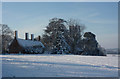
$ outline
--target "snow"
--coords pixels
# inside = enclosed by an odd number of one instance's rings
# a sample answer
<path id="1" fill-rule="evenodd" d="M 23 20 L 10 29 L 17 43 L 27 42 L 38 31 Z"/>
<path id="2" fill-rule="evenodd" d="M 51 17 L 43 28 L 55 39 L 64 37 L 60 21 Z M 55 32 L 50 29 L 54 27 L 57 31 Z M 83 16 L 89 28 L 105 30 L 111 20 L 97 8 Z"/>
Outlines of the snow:
<path id="1" fill-rule="evenodd" d="M 43 47 L 45 46 L 39 41 L 26 40 L 18 38 L 17 39 L 19 44 L 24 47 L 37 46 L 41 45 Z"/>
<path id="2" fill-rule="evenodd" d="M 2 78 L 2 57 L 0 55 L 0 79 Z"/>
<path id="3" fill-rule="evenodd" d="M 118 77 L 118 57 L 117 55 L 99 56 L 89 56 L 71 55 L 58 55 L 42 54 L 39 54 L 35 55 L 0 55 L 1 58 L 2 56 L 2 67 L 3 71 L 2 76 L 5 77 Z"/>

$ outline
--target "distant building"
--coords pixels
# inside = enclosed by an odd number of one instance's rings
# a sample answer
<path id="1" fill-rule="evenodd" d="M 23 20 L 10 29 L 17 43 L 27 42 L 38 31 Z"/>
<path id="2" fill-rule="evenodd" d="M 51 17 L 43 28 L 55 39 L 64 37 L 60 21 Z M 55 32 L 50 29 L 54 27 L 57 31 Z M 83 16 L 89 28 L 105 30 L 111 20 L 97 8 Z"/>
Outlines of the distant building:
<path id="1" fill-rule="evenodd" d="M 44 51 L 45 46 L 44 48 L 44 45 L 39 41 L 41 40 L 34 40 L 34 36 L 35 35 L 31 34 L 31 39 L 29 39 L 28 33 L 25 33 L 25 39 L 22 39 L 18 38 L 18 34 L 16 30 L 15 32 L 15 36 L 14 39 L 11 43 L 9 47 L 9 53 L 17 53 L 30 54 L 37 54 L 45 52 Z"/>

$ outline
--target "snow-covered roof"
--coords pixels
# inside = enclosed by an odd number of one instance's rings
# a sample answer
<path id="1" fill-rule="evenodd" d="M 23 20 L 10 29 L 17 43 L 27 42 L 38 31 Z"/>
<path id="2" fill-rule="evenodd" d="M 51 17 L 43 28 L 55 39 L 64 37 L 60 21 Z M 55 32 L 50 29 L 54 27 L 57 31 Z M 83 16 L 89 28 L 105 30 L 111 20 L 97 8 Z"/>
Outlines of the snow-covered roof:
<path id="1" fill-rule="evenodd" d="M 26 40 L 18 38 L 17 39 L 18 43 L 22 46 L 25 47 L 36 46 L 40 46 L 44 47 L 44 45 L 39 41 Z"/>

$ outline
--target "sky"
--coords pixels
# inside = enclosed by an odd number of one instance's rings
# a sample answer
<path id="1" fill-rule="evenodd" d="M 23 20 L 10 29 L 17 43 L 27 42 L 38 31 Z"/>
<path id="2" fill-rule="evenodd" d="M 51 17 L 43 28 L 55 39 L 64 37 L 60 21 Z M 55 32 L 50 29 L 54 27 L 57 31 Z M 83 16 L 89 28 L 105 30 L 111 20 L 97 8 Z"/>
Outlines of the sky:
<path id="1" fill-rule="evenodd" d="M 0 0 L 3 2 L 119 2 L 119 0 Z"/>
<path id="2" fill-rule="evenodd" d="M 19 38 L 23 38 L 24 40 L 24 34 L 25 32 L 29 32 L 29 34 L 34 34 L 35 37 L 39 36 L 37 35 L 42 35 L 44 32 L 45 27 L 48 25 L 50 19 L 55 18 L 53 17 L 61 18 L 67 20 L 71 18 L 80 20 L 80 23 L 86 26 L 85 32 L 91 32 L 95 34 L 98 42 L 102 47 L 107 48 L 118 48 L 118 3 L 116 2 L 3 2 L 2 5 L 2 20 L 3 24 L 7 24 L 12 30 L 18 30 Z"/>

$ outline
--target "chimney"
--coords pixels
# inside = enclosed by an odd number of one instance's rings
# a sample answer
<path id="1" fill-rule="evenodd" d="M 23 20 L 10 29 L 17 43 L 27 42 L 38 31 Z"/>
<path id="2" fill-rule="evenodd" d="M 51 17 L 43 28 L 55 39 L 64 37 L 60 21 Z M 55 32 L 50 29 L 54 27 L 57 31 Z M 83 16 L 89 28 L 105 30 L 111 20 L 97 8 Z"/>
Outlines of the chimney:
<path id="1" fill-rule="evenodd" d="M 33 42 L 34 38 L 34 34 L 31 34 L 31 39 Z"/>
<path id="2" fill-rule="evenodd" d="M 41 39 L 40 35 L 39 37 L 38 35 L 38 41 L 42 40 Z"/>
<path id="3" fill-rule="evenodd" d="M 15 38 L 18 38 L 18 31 L 15 31 Z"/>
<path id="4" fill-rule="evenodd" d="M 28 33 L 25 33 L 25 40 L 28 40 L 29 38 L 29 37 Z"/>

